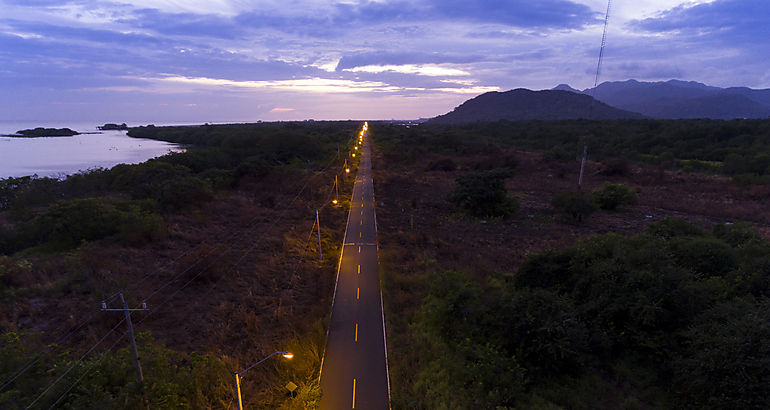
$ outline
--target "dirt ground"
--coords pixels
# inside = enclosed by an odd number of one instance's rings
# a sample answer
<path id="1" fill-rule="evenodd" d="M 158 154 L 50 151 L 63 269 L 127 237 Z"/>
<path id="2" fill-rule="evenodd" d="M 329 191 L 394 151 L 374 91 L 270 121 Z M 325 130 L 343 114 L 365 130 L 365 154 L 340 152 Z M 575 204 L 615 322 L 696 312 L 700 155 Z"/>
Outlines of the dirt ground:
<path id="1" fill-rule="evenodd" d="M 404 234 L 414 236 L 418 242 L 426 242 L 442 268 L 489 272 L 514 273 L 528 253 L 567 246 L 580 238 L 609 232 L 628 233 L 642 232 L 649 223 L 668 217 L 682 218 L 709 229 L 715 224 L 742 221 L 753 222 L 765 236 L 769 236 L 770 211 L 764 204 L 770 196 L 770 187 L 762 186 L 739 187 L 724 177 L 682 173 L 663 169 L 631 165 L 627 175 L 607 176 L 604 164 L 588 161 L 582 188 L 587 191 L 600 187 L 604 182 L 625 183 L 637 190 L 638 202 L 619 211 L 596 211 L 581 223 L 566 220 L 553 213 L 550 202 L 557 193 L 577 188 L 579 163 L 575 161 L 566 162 L 549 159 L 538 153 L 510 150 L 499 155 L 513 155 L 518 163 L 514 176 L 506 181 L 507 193 L 518 200 L 520 208 L 515 216 L 506 220 L 475 220 L 457 213 L 447 199 L 458 176 L 468 171 L 469 165 L 481 163 L 490 158 L 478 157 L 470 158 L 452 157 L 428 154 L 417 166 L 387 160 L 379 151 L 374 156 L 375 191 L 381 244 L 384 249 L 404 245 Z M 425 164 L 449 158 L 459 166 L 455 171 L 428 171 Z"/>

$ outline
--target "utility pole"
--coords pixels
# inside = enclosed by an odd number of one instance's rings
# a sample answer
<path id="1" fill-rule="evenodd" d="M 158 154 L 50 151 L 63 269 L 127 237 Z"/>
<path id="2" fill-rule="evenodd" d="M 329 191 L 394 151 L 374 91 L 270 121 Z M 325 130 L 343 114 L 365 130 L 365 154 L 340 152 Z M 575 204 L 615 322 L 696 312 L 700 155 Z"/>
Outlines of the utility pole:
<path id="1" fill-rule="evenodd" d="M 338 187 L 338 177 L 335 173 L 335 184 L 334 182 L 335 189 L 335 200 L 337 201 L 339 200 Z"/>
<path id="2" fill-rule="evenodd" d="M 238 372 L 234 373 L 235 383 L 236 398 L 237 408 L 239 410 L 243 410 L 243 409 L 240 384 L 240 376 Z"/>
<path id="3" fill-rule="evenodd" d="M 578 190 L 582 190 L 582 183 L 584 171 L 585 164 L 587 157 L 587 150 L 588 146 L 584 144 L 584 148 L 581 163 L 579 177 L 578 186 Z"/>
<path id="4" fill-rule="evenodd" d="M 316 213 L 316 224 L 318 231 L 318 243 L 319 261 L 322 261 L 321 237 L 320 226 L 319 215 L 319 211 L 317 208 Z"/>
<path id="5" fill-rule="evenodd" d="M 124 312 L 133 353 L 134 361 L 137 372 L 138 380 L 141 390 L 144 407 L 149 410 L 149 404 L 143 382 L 144 381 L 143 376 L 140 359 L 137 349 L 131 318 L 130 312 L 135 311 L 149 311 L 144 300 L 142 303 L 142 307 L 137 309 L 129 309 L 121 291 L 120 296 L 122 305 L 122 309 L 108 309 L 105 301 L 102 301 L 102 311 L 109 312 L 120 311 Z"/>

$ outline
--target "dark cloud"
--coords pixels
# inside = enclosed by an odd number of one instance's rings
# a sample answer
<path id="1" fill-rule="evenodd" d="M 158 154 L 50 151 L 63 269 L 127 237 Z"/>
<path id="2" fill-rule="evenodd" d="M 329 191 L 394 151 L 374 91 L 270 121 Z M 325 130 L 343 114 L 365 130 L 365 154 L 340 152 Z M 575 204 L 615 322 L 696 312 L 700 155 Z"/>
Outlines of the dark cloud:
<path id="1" fill-rule="evenodd" d="M 665 11 L 654 17 L 630 22 L 631 26 L 648 32 L 679 32 L 685 35 L 695 36 L 707 39 L 724 40 L 734 46 L 741 46 L 738 41 L 748 41 L 752 43 L 766 43 L 770 35 L 770 25 L 768 21 L 770 14 L 770 3 L 766 0 L 719 0 L 714 2 L 702 4 L 690 7 L 681 6 Z"/>
<path id="2" fill-rule="evenodd" d="M 577 28 L 597 22 L 598 15 L 587 6 L 566 0 L 478 0 L 474 1 L 460 0 L 435 0 L 433 7 L 438 14 L 454 19 L 490 22 L 519 27 Z"/>
<path id="3" fill-rule="evenodd" d="M 234 39 L 243 34 L 243 30 L 231 19 L 214 15 L 203 15 L 187 13 L 167 13 L 154 9 L 143 9 L 134 11 L 130 17 L 119 20 L 118 22 L 131 25 L 139 28 L 152 30 L 157 33 L 168 35 L 176 35 L 230 39 Z"/>
<path id="4" fill-rule="evenodd" d="M 259 12 L 244 13 L 235 19 L 241 26 L 258 27 L 269 27 L 290 33 L 321 36 L 335 36 L 344 34 L 346 30 L 368 24 L 382 24 L 393 25 L 407 23 L 427 24 L 437 21 L 462 21 L 476 23 L 492 23 L 521 28 L 577 28 L 598 22 L 598 15 L 588 7 L 568 0 L 539 0 L 535 1 L 513 0 L 431 0 L 427 2 L 414 2 L 400 1 L 383 3 L 379 2 L 364 2 L 356 4 L 336 4 L 331 13 L 314 15 L 309 13 L 300 17 L 291 17 Z"/>
<path id="5" fill-rule="evenodd" d="M 124 33 L 102 29 L 91 29 L 83 27 L 72 27 L 53 25 L 45 23 L 33 23 L 15 20 L 7 20 L 4 22 L 19 31 L 37 34 L 51 39 L 64 40 L 80 40 L 131 46 L 156 46 L 169 43 L 171 42 L 162 38 L 136 33 Z"/>

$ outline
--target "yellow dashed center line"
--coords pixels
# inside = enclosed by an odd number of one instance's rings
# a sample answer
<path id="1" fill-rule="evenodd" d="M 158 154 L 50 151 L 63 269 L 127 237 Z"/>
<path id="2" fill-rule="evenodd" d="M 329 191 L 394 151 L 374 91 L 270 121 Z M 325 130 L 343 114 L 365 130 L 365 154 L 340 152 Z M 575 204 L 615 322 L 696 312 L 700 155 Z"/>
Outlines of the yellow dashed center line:
<path id="1" fill-rule="evenodd" d="M 361 253 L 361 246 L 359 246 L 358 249 L 358 253 Z"/>
<path id="2" fill-rule="evenodd" d="M 360 288 L 357 288 L 357 300 L 359 300 L 360 294 Z"/>
<path id="3" fill-rule="evenodd" d="M 359 265 L 357 266 L 357 270 L 358 272 L 356 273 L 360 274 L 361 270 L 361 266 Z"/>
<path id="4" fill-rule="evenodd" d="M 352 405 L 352 409 L 355 409 L 355 405 L 356 387 L 356 380 L 354 377 L 353 382 L 353 390 Z"/>
<path id="5" fill-rule="evenodd" d="M 355 327 L 354 343 L 355 342 L 357 342 L 358 325 L 356 322 Z"/>

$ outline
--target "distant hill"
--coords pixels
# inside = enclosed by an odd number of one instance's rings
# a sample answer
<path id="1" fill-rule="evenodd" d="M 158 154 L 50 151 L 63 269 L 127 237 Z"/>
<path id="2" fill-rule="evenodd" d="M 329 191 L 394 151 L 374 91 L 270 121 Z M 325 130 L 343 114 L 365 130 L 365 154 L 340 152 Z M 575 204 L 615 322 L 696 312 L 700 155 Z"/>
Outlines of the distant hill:
<path id="1" fill-rule="evenodd" d="M 591 96 L 560 90 L 552 90 L 534 91 L 526 89 L 517 89 L 504 92 L 489 92 L 466 101 L 449 113 L 431 119 L 428 123 L 443 124 L 452 124 L 482 121 L 515 120 L 562 120 L 588 118 L 591 102 Z M 639 119 L 645 117 L 640 114 L 617 109 L 601 102 L 595 101 L 592 119 Z"/>
<path id="2" fill-rule="evenodd" d="M 573 88 L 567 84 L 560 84 L 558 85 L 551 90 L 554 90 L 567 91 L 579 94 L 583 94 L 583 92 L 579 90 Z"/>
<path id="3" fill-rule="evenodd" d="M 589 89 L 581 91 L 590 95 L 593 91 L 596 99 L 615 107 L 626 110 L 640 113 L 649 117 L 665 119 L 696 118 L 729 119 L 738 118 L 770 118 L 770 89 L 758 90 L 742 87 L 723 88 L 710 86 L 698 82 L 674 80 L 663 82 L 641 82 L 634 80 L 620 82 L 606 82 L 599 85 L 595 90 Z M 562 83 L 557 89 L 572 88 Z"/>

